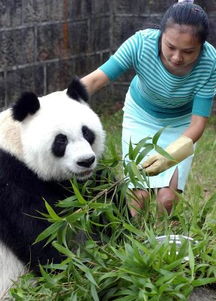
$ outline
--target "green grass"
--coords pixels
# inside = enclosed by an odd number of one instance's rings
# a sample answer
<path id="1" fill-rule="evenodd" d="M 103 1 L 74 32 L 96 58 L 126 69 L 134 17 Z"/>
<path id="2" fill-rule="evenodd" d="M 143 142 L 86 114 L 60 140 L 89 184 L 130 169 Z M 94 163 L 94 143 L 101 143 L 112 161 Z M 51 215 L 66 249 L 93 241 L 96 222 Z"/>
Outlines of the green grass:
<path id="1" fill-rule="evenodd" d="M 198 185 L 203 190 L 204 196 L 210 195 L 216 191 L 216 183 L 215 179 L 216 161 L 215 155 L 216 149 L 216 118 L 212 117 L 203 135 L 197 144 L 193 166 L 190 176 L 189 182 L 187 188 L 187 192 L 190 193 L 190 189 L 194 194 L 194 190 L 191 186 L 195 187 Z"/>
<path id="2" fill-rule="evenodd" d="M 141 300 L 160 301 L 187 300 L 194 288 L 216 282 L 216 203 L 215 178 L 214 174 L 216 163 L 214 156 L 216 145 L 215 138 L 215 119 L 211 120 L 204 135 L 198 144 L 192 170 L 185 193 L 180 196 L 180 200 L 170 216 L 165 215 L 159 219 L 154 199 L 147 204 L 139 219 L 135 220 L 129 218 L 125 197 L 127 192 L 127 181 L 122 179 L 121 144 L 121 125 L 122 115 L 119 111 L 116 115 L 103 117 L 104 126 L 107 132 L 107 147 L 105 157 L 98 168 L 102 170 L 102 182 L 96 184 L 96 179 L 92 179 L 82 186 L 74 180 L 71 189 L 76 196 L 61 201 L 58 206 L 62 212 L 57 215 L 47 203 L 47 217 L 51 223 L 50 227 L 39 236 L 37 240 L 48 241 L 66 257 L 60 265 L 41 267 L 41 277 L 36 278 L 29 274 L 25 275 L 11 292 L 15 300 L 38 300 L 107 301 L 111 300 L 126 301 L 137 301 Z M 172 234 L 187 235 L 194 238 L 194 242 L 182 241 L 180 249 L 175 244 L 169 244 L 168 240 L 161 244 L 157 241 L 156 237 L 163 234 L 168 235 Z M 129 153 L 134 162 L 125 166 L 125 170 L 132 181 L 137 181 L 141 176 L 145 181 L 145 175 L 136 168 L 136 162 L 135 150 L 131 148 Z M 72 253 L 70 245 L 73 234 L 79 231 L 85 231 L 89 238 L 85 246 Z M 98 244 L 91 239 L 91 234 L 97 230 L 100 239 L 103 243 Z M 102 217 L 107 219 L 105 226 L 101 221 Z M 113 202 L 116 198 L 118 205 Z"/>

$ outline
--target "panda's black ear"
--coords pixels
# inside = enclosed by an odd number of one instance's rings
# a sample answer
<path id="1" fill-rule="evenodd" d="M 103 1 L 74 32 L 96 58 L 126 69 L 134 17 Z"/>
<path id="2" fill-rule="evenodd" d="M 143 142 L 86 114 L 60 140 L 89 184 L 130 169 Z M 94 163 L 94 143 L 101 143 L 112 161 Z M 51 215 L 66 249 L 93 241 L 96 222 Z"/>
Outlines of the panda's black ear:
<path id="1" fill-rule="evenodd" d="M 39 110 L 40 106 L 39 100 L 35 94 L 31 92 L 26 92 L 21 95 L 21 96 L 17 101 L 12 107 L 12 115 L 14 119 L 15 120 L 19 121 L 23 121 L 27 116 L 29 114 L 33 115 L 37 111 Z"/>
<path id="2" fill-rule="evenodd" d="M 86 102 L 88 102 L 89 96 L 87 91 L 85 87 L 81 82 L 78 77 L 74 77 L 74 78 L 70 84 L 67 90 L 67 94 L 69 97 L 78 101 L 83 100 Z"/>

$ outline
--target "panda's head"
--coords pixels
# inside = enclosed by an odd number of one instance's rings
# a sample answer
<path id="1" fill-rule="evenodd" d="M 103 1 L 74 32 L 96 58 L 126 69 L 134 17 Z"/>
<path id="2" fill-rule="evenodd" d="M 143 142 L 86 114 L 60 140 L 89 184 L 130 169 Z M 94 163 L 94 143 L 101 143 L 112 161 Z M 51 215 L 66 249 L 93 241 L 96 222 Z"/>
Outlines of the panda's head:
<path id="1" fill-rule="evenodd" d="M 100 121 L 98 117 L 87 104 L 88 96 L 84 87 L 76 77 L 66 91 L 55 92 L 39 98 L 34 93 L 24 93 L 12 108 L 11 115 L 17 128 L 16 130 L 20 140 L 19 150 L 17 157 L 23 161 L 25 165 L 38 175 L 38 177 L 44 180 L 56 180 L 60 181 L 68 179 L 74 176 L 81 180 L 89 177 L 96 166 L 98 159 L 103 152 L 105 135 Z"/>

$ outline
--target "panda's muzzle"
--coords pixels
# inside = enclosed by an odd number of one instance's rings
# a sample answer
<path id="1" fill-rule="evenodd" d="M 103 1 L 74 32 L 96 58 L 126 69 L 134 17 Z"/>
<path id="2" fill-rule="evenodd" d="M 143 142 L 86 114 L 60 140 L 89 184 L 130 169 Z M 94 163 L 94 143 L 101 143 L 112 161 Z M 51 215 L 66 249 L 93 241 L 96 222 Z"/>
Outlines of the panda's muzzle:
<path id="1" fill-rule="evenodd" d="M 83 159 L 84 160 L 77 161 L 77 165 L 83 167 L 90 168 L 95 161 L 95 156 L 91 156 L 91 157 Z"/>
<path id="2" fill-rule="evenodd" d="M 87 171 L 78 173 L 74 173 L 74 175 L 77 179 L 82 181 L 83 180 L 87 179 L 88 178 L 92 175 L 93 171 L 94 170 L 89 170 Z"/>

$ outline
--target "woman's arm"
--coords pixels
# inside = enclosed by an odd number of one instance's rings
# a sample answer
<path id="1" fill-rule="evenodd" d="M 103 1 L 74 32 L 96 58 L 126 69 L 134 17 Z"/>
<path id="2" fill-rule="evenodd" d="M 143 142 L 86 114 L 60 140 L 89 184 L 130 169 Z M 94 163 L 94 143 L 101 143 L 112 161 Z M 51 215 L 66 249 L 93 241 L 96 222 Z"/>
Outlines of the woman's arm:
<path id="1" fill-rule="evenodd" d="M 85 86 L 89 94 L 89 95 L 93 95 L 96 91 L 100 90 L 101 88 L 105 86 L 109 83 L 109 79 L 105 74 L 104 72 L 98 69 L 94 71 L 82 78 L 81 77 L 81 81 Z"/>
<path id="2" fill-rule="evenodd" d="M 111 81 L 115 80 L 125 72 L 136 65 L 140 58 L 139 56 L 142 52 L 143 46 L 143 36 L 141 32 L 137 32 L 126 40 L 108 60 L 99 67 L 99 68 L 87 75 L 82 78 L 81 81 L 86 87 L 89 95 L 92 95 L 99 90 L 105 86 Z"/>
<path id="3" fill-rule="evenodd" d="M 183 135 L 188 137 L 192 139 L 193 143 L 195 143 L 202 135 L 206 126 L 208 119 L 207 117 L 204 117 L 196 115 L 192 115 L 192 117 L 190 125 L 183 134 Z"/>

